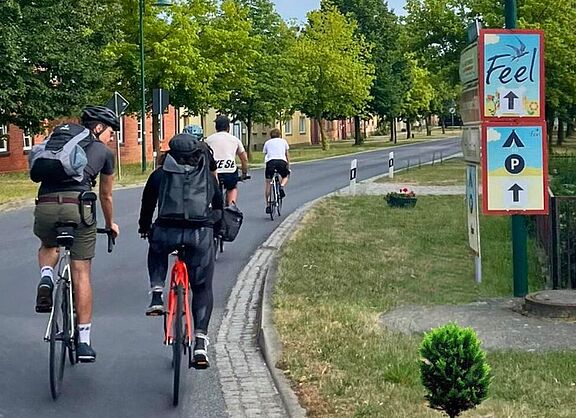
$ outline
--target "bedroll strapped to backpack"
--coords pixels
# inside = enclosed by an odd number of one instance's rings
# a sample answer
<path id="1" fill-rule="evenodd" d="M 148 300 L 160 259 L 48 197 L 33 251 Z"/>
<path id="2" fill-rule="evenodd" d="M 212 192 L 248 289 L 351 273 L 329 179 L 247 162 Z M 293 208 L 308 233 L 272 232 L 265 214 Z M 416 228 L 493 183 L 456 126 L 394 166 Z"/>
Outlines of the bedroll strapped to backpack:
<path id="1" fill-rule="evenodd" d="M 160 186 L 158 202 L 158 218 L 163 219 L 203 222 L 211 220 L 212 208 L 212 201 L 215 191 L 215 182 L 209 166 L 208 149 L 201 141 L 189 139 L 187 146 L 186 155 L 187 153 L 186 164 L 179 164 L 171 154 L 167 154 L 162 169 L 164 173 Z"/>
<path id="2" fill-rule="evenodd" d="M 70 123 L 57 126 L 49 137 L 42 143 L 34 146 L 29 155 L 30 178 L 35 182 L 57 182 L 69 180 L 73 180 L 79 182 L 83 180 L 84 172 L 87 162 L 87 158 L 84 148 L 94 140 L 89 130 L 79 125 Z"/>

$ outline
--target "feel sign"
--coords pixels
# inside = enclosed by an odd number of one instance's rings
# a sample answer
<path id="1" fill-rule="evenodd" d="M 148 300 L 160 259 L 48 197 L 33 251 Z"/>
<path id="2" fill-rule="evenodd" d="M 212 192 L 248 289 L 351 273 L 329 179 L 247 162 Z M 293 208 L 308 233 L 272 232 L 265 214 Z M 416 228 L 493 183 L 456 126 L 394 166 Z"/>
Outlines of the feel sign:
<path id="1" fill-rule="evenodd" d="M 517 119 L 521 118 L 542 119 L 544 112 L 544 95 L 543 32 L 534 30 L 505 30 L 483 29 L 480 35 L 480 83 L 481 115 L 483 120 L 493 120 L 497 118 Z"/>
<path id="2" fill-rule="evenodd" d="M 547 188 L 547 161 L 545 141 L 545 125 L 541 123 L 527 126 L 496 124 L 485 124 L 484 130 L 482 167 L 483 179 L 483 205 L 484 213 L 491 214 L 547 214 L 548 205 Z"/>

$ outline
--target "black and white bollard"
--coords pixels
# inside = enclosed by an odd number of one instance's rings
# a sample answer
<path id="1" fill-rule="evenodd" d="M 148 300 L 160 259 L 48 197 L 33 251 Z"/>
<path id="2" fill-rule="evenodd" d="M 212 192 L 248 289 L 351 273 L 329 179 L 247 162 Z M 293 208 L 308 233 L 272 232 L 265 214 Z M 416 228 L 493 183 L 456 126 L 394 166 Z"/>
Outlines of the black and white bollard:
<path id="1" fill-rule="evenodd" d="M 391 180 L 394 176 L 394 152 L 390 152 L 389 155 L 389 159 L 388 163 L 389 167 L 389 177 Z"/>
<path id="2" fill-rule="evenodd" d="M 351 164 L 349 176 L 350 183 L 349 187 L 349 191 L 352 196 L 356 195 L 356 187 L 357 167 L 357 159 L 352 159 Z"/>

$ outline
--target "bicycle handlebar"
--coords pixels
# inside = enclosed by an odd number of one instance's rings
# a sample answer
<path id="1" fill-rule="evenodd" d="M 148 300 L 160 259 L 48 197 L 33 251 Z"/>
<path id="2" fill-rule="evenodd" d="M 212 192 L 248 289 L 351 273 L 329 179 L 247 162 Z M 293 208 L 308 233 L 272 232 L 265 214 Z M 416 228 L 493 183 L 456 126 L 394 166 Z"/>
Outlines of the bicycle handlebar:
<path id="1" fill-rule="evenodd" d="M 106 234 L 108 238 L 108 253 L 111 253 L 114 245 L 115 245 L 115 238 L 113 234 L 111 229 L 107 228 L 97 228 L 97 233 L 102 234 Z"/>

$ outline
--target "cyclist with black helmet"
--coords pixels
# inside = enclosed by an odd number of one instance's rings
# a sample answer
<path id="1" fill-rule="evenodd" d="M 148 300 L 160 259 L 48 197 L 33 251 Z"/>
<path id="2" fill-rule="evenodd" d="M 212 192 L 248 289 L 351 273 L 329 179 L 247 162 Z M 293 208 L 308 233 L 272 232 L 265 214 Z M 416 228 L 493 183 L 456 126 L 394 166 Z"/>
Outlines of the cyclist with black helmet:
<path id="1" fill-rule="evenodd" d="M 79 333 L 79 343 L 77 348 L 78 360 L 82 362 L 95 362 L 96 354 L 91 345 L 90 336 L 92 313 L 91 261 L 95 254 L 96 234 L 96 224 L 86 222 L 92 215 L 91 211 L 95 210 L 94 205 L 88 206 L 82 205 L 82 215 L 80 214 L 81 194 L 92 190 L 99 175 L 99 196 L 106 227 L 111 230 L 114 236 L 119 235 L 119 228 L 113 219 L 113 206 L 112 191 L 114 179 L 114 155 L 106 144 L 113 139 L 113 131 L 118 131 L 120 127 L 118 118 L 113 111 L 103 106 L 87 106 L 81 114 L 81 126 L 70 124 L 59 125 L 53 132 L 81 130 L 87 129 L 89 133 L 82 142 L 87 161 L 82 180 L 71 179 L 50 179 L 41 182 L 34 214 L 34 233 L 41 241 L 38 257 L 41 277 L 37 290 L 36 312 L 50 312 L 52 307 L 52 294 L 56 274 L 55 269 L 58 258 L 58 249 L 56 227 L 57 222 L 74 222 L 77 226 L 74 232 L 74 243 L 71 249 L 71 266 L 75 292 L 76 309 Z"/>

